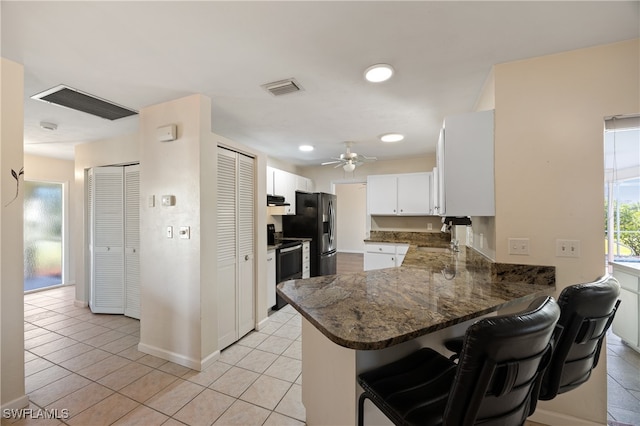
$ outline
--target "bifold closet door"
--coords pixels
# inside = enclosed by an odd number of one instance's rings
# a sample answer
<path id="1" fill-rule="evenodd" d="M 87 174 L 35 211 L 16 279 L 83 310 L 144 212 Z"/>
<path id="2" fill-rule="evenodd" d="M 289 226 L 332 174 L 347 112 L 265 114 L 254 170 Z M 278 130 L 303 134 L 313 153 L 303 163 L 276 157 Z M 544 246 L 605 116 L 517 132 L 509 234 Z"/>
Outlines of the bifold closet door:
<path id="1" fill-rule="evenodd" d="M 88 195 L 90 234 L 90 305 L 91 310 L 96 313 L 124 313 L 124 222 L 123 213 L 124 207 L 123 190 L 124 178 L 122 167 L 100 167 L 89 170 Z"/>
<path id="2" fill-rule="evenodd" d="M 93 312 L 99 313 L 123 314 L 140 319 L 139 229 L 140 185 L 139 165 L 123 167 L 97 167 L 89 170 L 88 179 L 89 246 L 90 254 L 90 307 Z"/>
<path id="3" fill-rule="evenodd" d="M 125 288 L 124 313 L 127 316 L 140 319 L 140 306 L 141 302 L 140 297 L 140 176 L 139 165 L 133 165 L 124 167 L 124 230 L 125 238 L 124 242 Z"/>
<path id="4" fill-rule="evenodd" d="M 218 198 L 217 220 L 218 230 L 218 341 L 219 350 L 225 348 L 253 329 L 255 325 L 255 271 L 254 258 L 254 200 L 255 184 L 254 159 L 239 153 L 223 148 L 218 148 L 217 194 Z"/>

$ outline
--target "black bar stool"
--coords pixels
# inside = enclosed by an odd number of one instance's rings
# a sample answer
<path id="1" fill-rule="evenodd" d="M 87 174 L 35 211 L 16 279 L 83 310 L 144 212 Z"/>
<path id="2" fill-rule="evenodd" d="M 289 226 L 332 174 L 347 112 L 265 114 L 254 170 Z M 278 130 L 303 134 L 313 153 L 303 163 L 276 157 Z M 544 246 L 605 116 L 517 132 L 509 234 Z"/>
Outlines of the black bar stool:
<path id="1" fill-rule="evenodd" d="M 369 398 L 395 425 L 471 425 L 476 423 L 486 425 L 521 425 L 535 409 L 542 374 L 551 357 L 557 322 L 560 316 L 560 308 L 552 297 L 537 298 L 523 313 L 481 319 L 469 327 L 466 331 L 458 364 L 430 348 L 423 348 L 402 359 L 359 375 L 358 382 L 364 391 L 361 395 L 358 404 L 358 426 L 364 425 L 364 401 Z"/>

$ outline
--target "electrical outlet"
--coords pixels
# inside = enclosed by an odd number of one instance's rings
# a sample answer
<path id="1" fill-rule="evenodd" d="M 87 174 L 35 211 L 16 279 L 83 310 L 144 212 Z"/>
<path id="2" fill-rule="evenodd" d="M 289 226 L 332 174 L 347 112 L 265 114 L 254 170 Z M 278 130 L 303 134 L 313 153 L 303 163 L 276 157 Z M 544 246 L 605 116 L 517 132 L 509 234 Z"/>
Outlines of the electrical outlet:
<path id="1" fill-rule="evenodd" d="M 570 257 L 579 258 L 581 254 L 580 245 L 580 240 L 571 240 L 557 239 L 556 242 L 556 256 L 561 257 Z"/>
<path id="2" fill-rule="evenodd" d="M 508 241 L 509 246 L 508 253 L 511 255 L 529 255 L 529 238 L 509 238 Z"/>

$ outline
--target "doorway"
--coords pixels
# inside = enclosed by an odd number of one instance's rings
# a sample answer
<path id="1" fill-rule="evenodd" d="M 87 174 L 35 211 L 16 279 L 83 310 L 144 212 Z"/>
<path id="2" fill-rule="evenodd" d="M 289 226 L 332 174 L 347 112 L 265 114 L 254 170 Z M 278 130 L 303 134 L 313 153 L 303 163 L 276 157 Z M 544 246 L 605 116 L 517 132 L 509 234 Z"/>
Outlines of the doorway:
<path id="1" fill-rule="evenodd" d="M 42 289 L 63 284 L 63 279 L 63 188 L 63 183 L 32 181 L 24 181 L 24 292 Z"/>
<path id="2" fill-rule="evenodd" d="M 367 213 L 366 182 L 349 182 L 347 183 L 334 183 L 334 192 L 337 197 L 337 234 L 338 238 L 337 249 L 337 263 L 338 273 L 345 273 L 363 271 L 363 258 L 365 249 L 364 241 L 367 237 L 367 230 L 369 226 Z"/>

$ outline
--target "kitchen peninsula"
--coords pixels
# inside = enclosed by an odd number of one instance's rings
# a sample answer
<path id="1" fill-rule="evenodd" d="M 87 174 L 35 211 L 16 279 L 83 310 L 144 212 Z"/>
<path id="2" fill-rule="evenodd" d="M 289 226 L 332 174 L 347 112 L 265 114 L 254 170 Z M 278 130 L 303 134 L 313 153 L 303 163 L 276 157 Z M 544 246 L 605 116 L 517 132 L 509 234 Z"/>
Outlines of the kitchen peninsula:
<path id="1" fill-rule="evenodd" d="M 361 372 L 401 357 L 423 345 L 445 352 L 441 344 L 444 339 L 463 334 L 468 325 L 480 317 L 491 314 L 503 308 L 531 300 L 538 296 L 554 293 L 555 285 L 555 268 L 546 266 L 502 264 L 492 262 L 470 248 L 463 247 L 460 252 L 454 252 L 444 247 L 423 246 L 410 238 L 402 240 L 393 235 L 387 242 L 405 242 L 411 244 L 401 267 L 373 271 L 317 277 L 305 280 L 291 280 L 278 284 L 278 292 L 303 316 L 302 333 L 303 372 L 302 397 L 309 425 L 352 425 L 356 423 L 356 401 L 361 390 L 357 387 L 356 376 Z M 377 412 L 367 405 L 366 418 L 373 419 Z"/>

